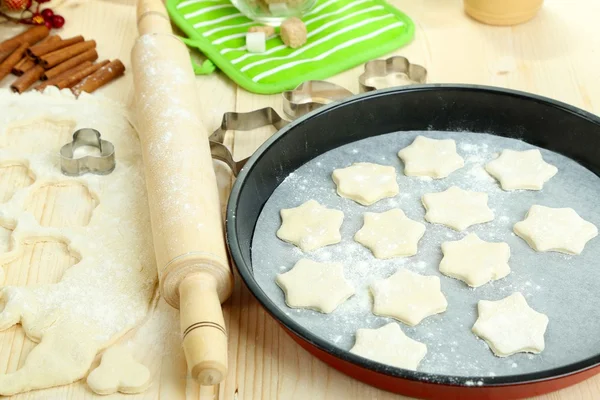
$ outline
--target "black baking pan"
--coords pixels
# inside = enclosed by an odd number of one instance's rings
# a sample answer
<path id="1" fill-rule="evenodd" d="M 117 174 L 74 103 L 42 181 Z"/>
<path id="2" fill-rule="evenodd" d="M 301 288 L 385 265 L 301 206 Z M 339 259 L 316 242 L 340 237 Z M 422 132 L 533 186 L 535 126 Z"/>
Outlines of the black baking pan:
<path id="1" fill-rule="evenodd" d="M 245 284 L 262 305 L 302 347 L 340 371 L 374 386 L 390 391 L 420 398 L 502 399 L 534 396 L 572 385 L 600 372 L 600 351 L 581 361 L 549 370 L 512 376 L 479 377 L 479 386 L 472 386 L 472 377 L 456 377 L 403 370 L 367 360 L 335 347 L 286 316 L 263 291 L 254 278 L 251 257 L 251 246 L 256 222 L 265 203 L 279 184 L 291 173 L 308 161 L 334 148 L 369 137 L 399 131 L 461 131 L 489 133 L 518 139 L 561 154 L 578 162 L 596 174 L 600 175 L 600 118 L 575 107 L 546 98 L 522 92 L 483 86 L 444 84 L 412 86 L 368 93 L 318 109 L 283 128 L 259 148 L 240 173 L 233 187 L 227 210 L 227 238 L 231 256 Z"/>

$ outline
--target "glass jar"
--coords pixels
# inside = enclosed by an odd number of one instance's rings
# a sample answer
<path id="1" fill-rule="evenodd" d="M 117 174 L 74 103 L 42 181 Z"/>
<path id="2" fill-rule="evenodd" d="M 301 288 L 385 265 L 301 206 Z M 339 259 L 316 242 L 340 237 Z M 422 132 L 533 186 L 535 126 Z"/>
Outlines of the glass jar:
<path id="1" fill-rule="evenodd" d="M 300 18 L 312 8 L 315 4 L 317 0 L 231 0 L 233 5 L 242 13 L 249 18 L 260 23 L 277 27 L 286 19 L 290 17 L 296 17 Z"/>

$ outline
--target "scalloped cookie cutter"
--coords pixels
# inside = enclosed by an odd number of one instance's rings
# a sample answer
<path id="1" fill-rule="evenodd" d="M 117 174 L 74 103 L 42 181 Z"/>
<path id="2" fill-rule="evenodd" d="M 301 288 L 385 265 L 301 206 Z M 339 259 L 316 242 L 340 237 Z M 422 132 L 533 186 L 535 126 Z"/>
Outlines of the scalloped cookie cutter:
<path id="1" fill-rule="evenodd" d="M 421 84 L 426 83 L 427 75 L 427 69 L 420 65 L 410 63 L 406 57 L 400 56 L 394 56 L 387 59 L 381 60 L 373 60 L 366 63 L 364 67 L 364 72 L 359 77 L 359 85 L 361 93 L 376 90 L 382 86 L 387 87 L 415 84 Z M 378 78 L 385 81 L 386 85 L 377 85 L 376 81 Z M 396 82 L 401 82 L 401 85 L 395 85 Z"/>
<path id="2" fill-rule="evenodd" d="M 423 66 L 410 63 L 407 58 L 400 56 L 394 56 L 386 59 L 369 61 L 364 66 L 364 72 L 358 77 L 358 82 L 361 93 L 389 87 L 426 83 L 427 71 Z M 325 81 L 306 81 L 293 90 L 289 90 L 282 93 L 283 101 L 283 110 L 286 116 L 293 120 L 306 114 L 318 108 L 323 105 L 342 100 L 353 95 L 351 91 L 339 85 Z"/>
<path id="3" fill-rule="evenodd" d="M 101 139 L 101 134 L 97 130 L 89 128 L 78 129 L 74 134 L 72 142 L 65 145 L 60 149 L 61 169 L 62 173 L 69 176 L 79 176 L 88 173 L 103 175 L 110 174 L 114 169 L 116 165 L 115 152 L 113 144 L 108 141 Z M 88 154 L 78 158 L 76 153 L 78 148 L 86 148 L 90 150 L 97 149 L 98 155 Z"/>
<path id="4" fill-rule="evenodd" d="M 209 138 L 212 158 L 226 163 L 230 167 L 235 177 L 246 163 L 248 158 L 239 161 L 235 161 L 231 152 L 223 143 L 227 131 L 233 130 L 240 131 L 248 131 L 267 126 L 272 126 L 279 130 L 291 122 L 284 119 L 271 107 L 264 108 L 245 113 L 239 112 L 228 112 L 223 115 L 221 125 L 213 133 Z"/>

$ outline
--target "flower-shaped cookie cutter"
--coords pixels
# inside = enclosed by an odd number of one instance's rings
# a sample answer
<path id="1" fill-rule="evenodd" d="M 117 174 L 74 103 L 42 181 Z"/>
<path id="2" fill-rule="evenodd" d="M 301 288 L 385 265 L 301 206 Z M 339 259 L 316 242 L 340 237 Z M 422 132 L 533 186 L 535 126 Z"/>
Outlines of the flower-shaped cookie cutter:
<path id="1" fill-rule="evenodd" d="M 382 60 L 373 60 L 366 63 L 364 67 L 364 72 L 359 77 L 359 85 L 361 93 L 379 89 L 372 82 L 373 78 L 392 78 L 400 76 L 404 85 L 415 84 L 421 84 L 426 83 L 427 75 L 427 69 L 420 65 L 410 63 L 408 59 L 402 56 L 395 56 Z"/>
<path id="2" fill-rule="evenodd" d="M 64 145 L 60 150 L 61 170 L 63 174 L 70 176 L 79 176 L 88 173 L 103 175 L 111 173 L 116 166 L 115 151 L 113 144 L 108 141 L 101 139 L 101 134 L 97 130 L 89 128 L 85 128 L 76 131 L 73 135 L 73 139 L 71 143 Z M 90 150 L 97 149 L 96 154 L 86 154 L 81 157 L 78 156 L 77 149 L 84 147 Z"/>
<path id="3" fill-rule="evenodd" d="M 268 107 L 244 113 L 230 112 L 224 114 L 220 125 L 209 138 L 212 158 L 226 163 L 230 167 L 235 177 L 246 163 L 248 158 L 239 161 L 235 161 L 231 152 L 223 143 L 227 131 L 233 130 L 240 131 L 248 131 L 267 126 L 273 126 L 278 130 L 289 124 L 289 121 L 284 119 L 271 107 Z"/>
<path id="4" fill-rule="evenodd" d="M 291 119 L 295 119 L 331 102 L 342 100 L 353 95 L 351 91 L 336 84 L 325 81 L 315 80 L 302 83 L 293 90 L 283 92 L 283 110 L 285 115 Z"/>

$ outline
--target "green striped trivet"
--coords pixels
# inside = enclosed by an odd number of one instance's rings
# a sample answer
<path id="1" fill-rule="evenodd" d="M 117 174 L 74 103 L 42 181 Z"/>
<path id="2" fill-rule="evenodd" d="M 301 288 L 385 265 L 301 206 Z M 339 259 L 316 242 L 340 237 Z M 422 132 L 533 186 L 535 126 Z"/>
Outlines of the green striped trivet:
<path id="1" fill-rule="evenodd" d="M 167 0 L 167 7 L 172 19 L 188 36 L 185 43 L 199 49 L 235 82 L 249 91 L 264 94 L 276 93 L 291 89 L 308 80 L 325 79 L 342 71 L 397 49 L 411 40 L 414 34 L 414 25 L 410 18 L 383 0 L 318 0 L 313 9 L 302 18 L 308 29 L 308 41 L 303 47 L 296 49 L 286 48 L 278 35 L 267 40 L 267 52 L 259 54 L 248 53 L 245 48 L 245 35 L 249 27 L 257 24 L 241 14 L 228 0 Z"/>

